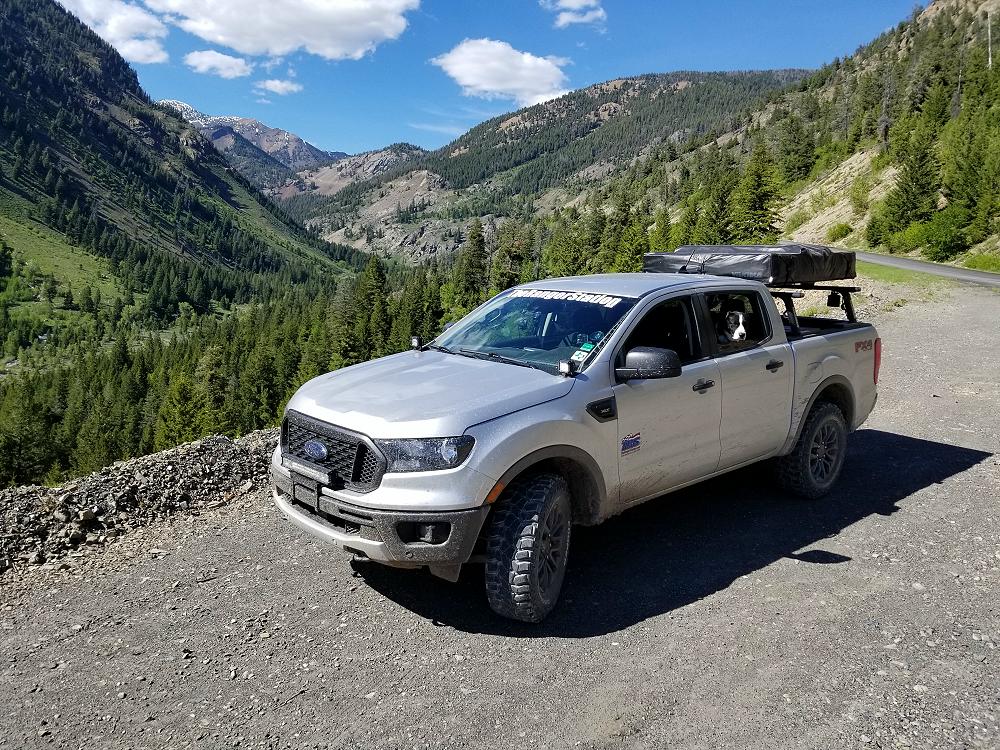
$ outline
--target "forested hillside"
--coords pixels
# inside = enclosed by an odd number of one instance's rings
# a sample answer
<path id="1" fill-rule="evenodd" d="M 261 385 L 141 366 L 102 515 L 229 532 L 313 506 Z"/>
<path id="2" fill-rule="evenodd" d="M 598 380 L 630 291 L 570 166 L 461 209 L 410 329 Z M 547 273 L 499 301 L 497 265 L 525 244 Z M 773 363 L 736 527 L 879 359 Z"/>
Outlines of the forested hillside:
<path id="1" fill-rule="evenodd" d="M 996 250 L 1000 188 L 1000 72 L 988 64 L 985 5 L 961 0 L 941 0 L 847 57 L 760 98 L 759 105 L 728 121 L 731 131 L 686 132 L 683 126 L 663 128 L 663 139 L 607 170 L 570 176 L 531 196 L 502 192 L 521 167 L 507 168 L 506 146 L 497 149 L 497 167 L 480 183 L 456 190 L 429 166 L 446 171 L 445 153 L 431 154 L 421 170 L 381 178 L 332 194 L 343 205 L 362 198 L 400 226 L 419 227 L 445 220 L 456 254 L 441 252 L 420 265 L 369 257 L 358 275 L 315 275 L 337 252 L 297 233 L 263 202 L 235 204 L 255 199 L 245 183 L 234 178 L 205 140 L 193 140 L 210 156 L 181 158 L 182 175 L 226 188 L 208 195 L 220 218 L 247 232 L 251 253 L 223 258 L 205 219 L 181 206 L 165 233 L 158 190 L 146 187 L 117 204 L 91 175 L 158 176 L 161 162 L 140 161 L 131 171 L 74 150 L 100 127 L 123 128 L 118 117 L 65 132 L 57 142 L 35 120 L 20 148 L 7 124 L 0 151 L 16 169 L 4 173 L 0 257 L 0 323 L 27 373 L 0 379 L 0 485 L 59 478 L 211 432 L 239 433 L 278 421 L 285 399 L 310 376 L 405 348 L 411 335 L 429 337 L 490 295 L 522 281 L 557 275 L 639 269 L 643 253 L 688 243 L 773 242 L 835 212 L 845 220 L 826 229 L 830 241 L 998 267 Z M 168 264 L 169 294 L 158 293 L 157 277 L 139 276 L 114 251 L 119 242 Z M 243 281 L 202 306 L 183 295 L 195 269 L 205 278 Z M 336 231 L 372 242 L 390 237 L 385 225 L 354 229 L 349 222 Z M 86 233 L 91 221 L 114 230 L 110 252 Z M 147 154 L 173 132 L 167 126 L 157 139 L 141 137 L 126 153 Z M 145 105 L 137 93 L 126 102 L 154 122 L 177 123 Z M 41 166 L 47 146 L 49 164 L 63 165 L 49 195 Z M 449 180 L 475 179 L 476 160 L 456 163 Z M 191 234 L 201 227 L 207 253 L 193 254 Z M 502 118 L 480 132 L 482 144 L 499 135 Z M 40 89 L 14 81 L 34 107 Z M 72 41 L 85 34 L 73 25 L 61 33 Z M 152 333 L 150 315 L 170 329 Z M 81 278 L 71 288 L 57 273 Z M 117 76 L 135 82 L 124 63 Z M 97 74 L 81 62 L 80 78 Z"/>
<path id="2" fill-rule="evenodd" d="M 287 210 L 330 239 L 363 249 L 402 254 L 412 258 L 425 258 L 455 249 L 473 217 L 522 217 L 534 198 L 549 187 L 591 182 L 606 176 L 658 145 L 678 151 L 742 126 L 751 111 L 805 75 L 805 71 L 783 70 L 775 71 L 720 73 L 683 72 L 624 78 L 599 84 L 482 123 L 441 149 L 403 163 L 370 180 L 356 182 L 326 199 L 313 193 L 292 197 Z"/>
<path id="3" fill-rule="evenodd" d="M 112 48 L 52 0 L 9 0 L 0 5 L 0 323 L 0 445 L 20 444 L 19 429 L 10 428 L 13 373 L 57 370 L 75 359 L 96 356 L 118 338 L 132 345 L 156 339 L 165 328 L 174 332 L 203 317 L 230 316 L 247 304 L 282 299 L 292 288 L 314 297 L 335 288 L 335 278 L 363 265 L 365 259 L 349 248 L 334 247 L 311 236 L 234 171 L 210 143 L 176 115 L 153 104 L 139 86 L 134 72 Z M 98 410 L 106 382 L 85 381 L 84 411 Z M 0 467 L 17 464 L 0 449 Z"/>
<path id="4" fill-rule="evenodd" d="M 330 275 L 359 262 L 356 252 L 317 241 L 237 175 L 204 139 L 176 115 L 153 105 L 139 86 L 134 73 L 113 49 L 52 1 L 9 0 L 0 7 L 0 58 L 3 72 L 0 118 L 0 233 L 12 252 L 15 281 L 0 301 L 0 339 L 10 357 L 36 343 L 38 335 L 77 336 L 61 324 L 76 316 L 61 313 L 116 314 L 112 327 L 123 316 L 156 327 L 173 319 L 185 304 L 200 313 L 277 294 L 297 283 L 327 284 Z"/>
<path id="5" fill-rule="evenodd" d="M 940 0 L 849 56 L 817 71 L 754 116 L 750 126 L 680 155 L 662 148 L 584 195 L 593 211 L 574 209 L 560 212 L 555 225 L 566 227 L 571 257 L 590 258 L 601 249 L 578 228 L 617 206 L 620 213 L 627 209 L 633 224 L 653 230 L 639 238 L 667 248 L 681 244 L 773 240 L 788 232 L 792 237 L 807 222 L 823 227 L 823 236 L 808 235 L 803 238 L 899 252 L 919 251 L 929 259 L 943 261 L 957 259 L 975 267 L 1000 267 L 996 252 L 997 210 L 1000 193 L 1000 73 L 989 65 L 986 7 L 997 3 Z M 836 220 L 815 221 L 828 215 Z"/>

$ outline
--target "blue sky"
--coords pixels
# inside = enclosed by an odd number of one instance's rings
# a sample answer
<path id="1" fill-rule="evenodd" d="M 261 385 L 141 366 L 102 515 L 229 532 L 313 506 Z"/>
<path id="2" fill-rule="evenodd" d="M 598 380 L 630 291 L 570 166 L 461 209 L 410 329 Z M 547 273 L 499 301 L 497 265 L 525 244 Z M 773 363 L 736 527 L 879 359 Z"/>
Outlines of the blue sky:
<path id="1" fill-rule="evenodd" d="M 910 14 L 913 0 L 718 0 L 693 3 L 674 0 L 284 0 L 60 0 L 119 49 L 137 70 L 142 84 L 152 97 L 182 99 L 205 113 L 245 115 L 293 131 L 321 148 L 355 153 L 402 140 L 430 148 L 441 146 L 481 120 L 569 90 L 626 75 L 677 70 L 722 70 L 817 66 L 849 53 Z"/>

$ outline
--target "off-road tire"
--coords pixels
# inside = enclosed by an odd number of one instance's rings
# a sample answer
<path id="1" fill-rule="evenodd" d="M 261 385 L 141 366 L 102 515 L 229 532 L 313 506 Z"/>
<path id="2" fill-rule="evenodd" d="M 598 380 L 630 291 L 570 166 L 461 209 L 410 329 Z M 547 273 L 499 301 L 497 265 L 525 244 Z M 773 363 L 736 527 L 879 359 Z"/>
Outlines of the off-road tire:
<path id="1" fill-rule="evenodd" d="M 545 473 L 514 482 L 499 499 L 493 512 L 487 538 L 485 581 L 488 601 L 493 610 L 504 617 L 535 623 L 544 619 L 556 605 L 565 573 L 572 521 L 570 494 L 565 480 L 557 474 Z"/>
<path id="2" fill-rule="evenodd" d="M 830 402 L 822 401 L 815 404 L 808 415 L 792 453 L 774 460 L 774 473 L 776 481 L 785 489 L 807 499 L 817 499 L 826 495 L 836 482 L 843 466 L 847 443 L 847 424 L 843 413 L 837 405 Z"/>

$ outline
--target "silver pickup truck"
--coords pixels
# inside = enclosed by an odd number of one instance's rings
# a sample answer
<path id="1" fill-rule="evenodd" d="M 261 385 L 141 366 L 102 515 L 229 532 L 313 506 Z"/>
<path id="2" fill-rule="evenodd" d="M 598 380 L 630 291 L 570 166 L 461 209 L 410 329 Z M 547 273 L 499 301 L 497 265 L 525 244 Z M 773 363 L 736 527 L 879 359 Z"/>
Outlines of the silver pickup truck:
<path id="1" fill-rule="evenodd" d="M 842 469 L 848 434 L 862 424 L 875 405 L 881 345 L 874 326 L 852 320 L 795 317 L 792 292 L 780 292 L 754 281 L 708 275 L 637 273 L 549 279 L 509 289 L 480 306 L 427 345 L 414 340 L 414 349 L 323 375 L 304 384 L 289 402 L 271 467 L 274 503 L 293 523 L 359 557 L 399 567 L 427 566 L 433 574 L 455 581 L 464 563 L 485 563 L 485 585 L 490 606 L 500 615 L 536 623 L 554 607 L 564 580 L 573 525 L 594 525 L 649 499 L 758 461 L 771 460 L 778 483 L 798 495 L 816 499 L 829 491 Z"/>

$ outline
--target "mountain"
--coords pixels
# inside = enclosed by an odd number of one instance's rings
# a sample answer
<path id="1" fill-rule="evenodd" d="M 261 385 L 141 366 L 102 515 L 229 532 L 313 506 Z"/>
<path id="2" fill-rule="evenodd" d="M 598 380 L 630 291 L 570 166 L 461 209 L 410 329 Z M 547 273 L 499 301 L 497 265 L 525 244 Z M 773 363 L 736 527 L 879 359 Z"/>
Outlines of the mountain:
<path id="1" fill-rule="evenodd" d="M 0 103 L 0 240 L 13 259 L 14 281 L 7 296 L 0 296 L 0 336 L 9 357 L 45 336 L 76 327 L 81 337 L 80 314 L 105 335 L 116 324 L 99 320 L 111 305 L 119 318 L 129 313 L 134 324 L 155 327 L 172 319 L 185 303 L 197 313 L 284 292 L 293 281 L 321 285 L 359 259 L 355 252 L 317 241 L 241 177 L 196 129 L 171 111 L 154 105 L 139 85 L 134 71 L 109 45 L 52 0 L 6 0 L 0 7 Z M 231 133 L 235 149 L 247 147 Z"/>
<path id="2" fill-rule="evenodd" d="M 200 129 L 203 134 L 239 173 L 257 187 L 266 193 L 283 187 L 288 182 L 297 178 L 295 172 L 272 156 L 266 153 L 241 135 L 231 127 L 223 126 Z"/>
<path id="3" fill-rule="evenodd" d="M 276 192 L 277 196 L 286 200 L 298 196 L 330 196 L 355 183 L 373 179 L 386 173 L 402 164 L 425 156 L 428 152 L 417 146 L 405 143 L 397 143 L 381 149 L 344 157 L 333 163 L 318 168 L 301 170 L 294 182 L 286 185 Z"/>
<path id="4" fill-rule="evenodd" d="M 756 72 L 714 73 L 682 72 L 617 79 L 569 93 L 551 101 L 488 120 L 441 149 L 411 158 L 372 178 L 354 183 L 323 199 L 322 190 L 297 194 L 282 193 L 289 211 L 328 238 L 360 248 L 423 258 L 454 250 L 471 218 L 523 212 L 544 190 L 604 178 L 662 143 L 678 147 L 692 141 L 701 141 L 740 126 L 749 112 L 807 74 L 799 69 Z"/>
<path id="5" fill-rule="evenodd" d="M 184 102 L 170 99 L 158 101 L 160 105 L 173 109 L 210 139 L 215 140 L 212 134 L 223 128 L 228 128 L 293 172 L 309 169 L 314 169 L 347 156 L 344 152 L 327 152 L 309 143 L 300 137 L 285 130 L 267 125 L 256 119 L 225 115 L 206 115 Z"/>

